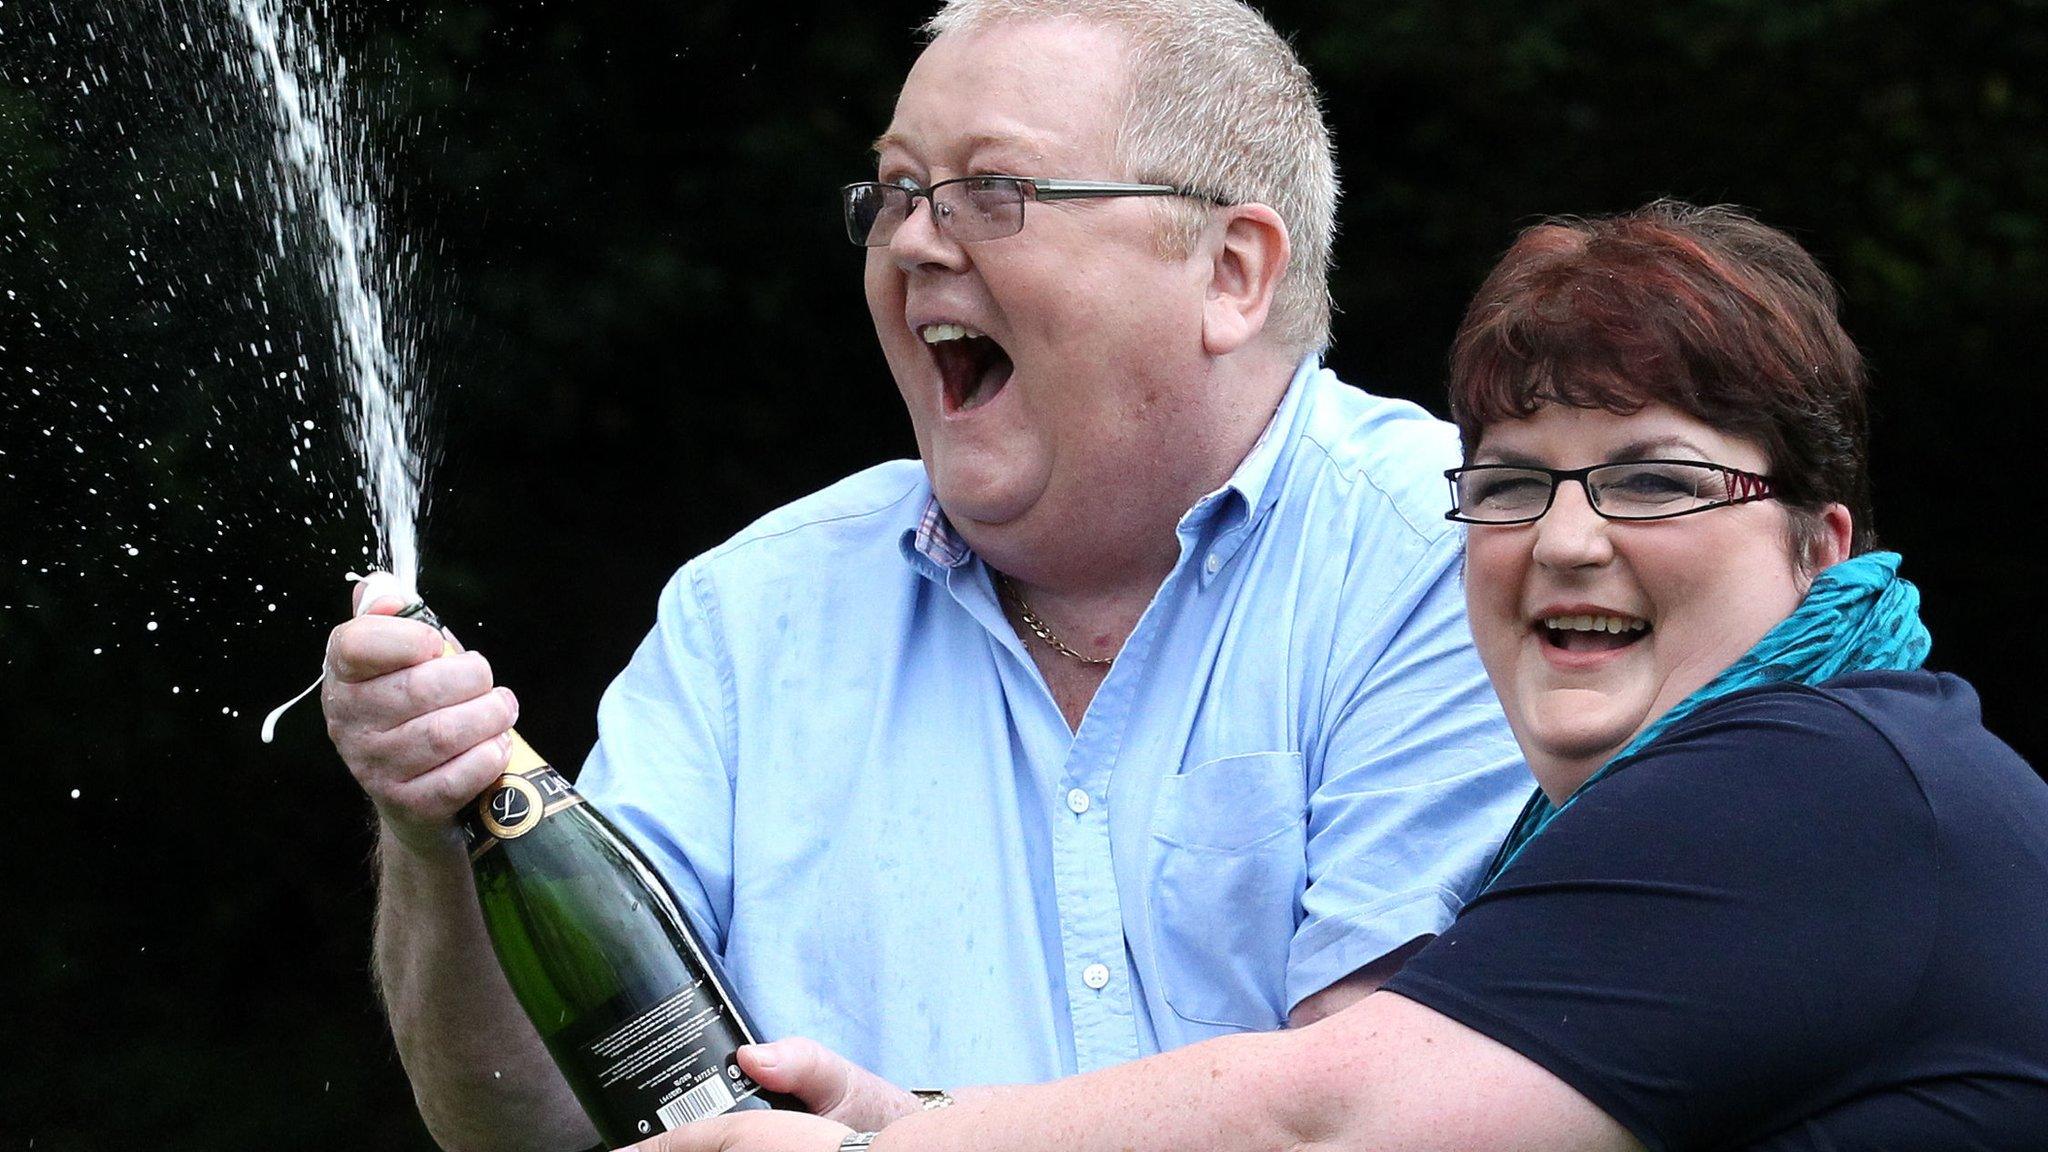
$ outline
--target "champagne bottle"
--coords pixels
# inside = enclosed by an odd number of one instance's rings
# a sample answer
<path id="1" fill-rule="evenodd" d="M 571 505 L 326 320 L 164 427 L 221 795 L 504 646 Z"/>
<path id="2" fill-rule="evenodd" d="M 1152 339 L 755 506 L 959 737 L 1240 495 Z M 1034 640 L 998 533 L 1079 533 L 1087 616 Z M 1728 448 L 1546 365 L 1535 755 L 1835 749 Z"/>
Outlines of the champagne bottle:
<path id="1" fill-rule="evenodd" d="M 737 1109 L 802 1107 L 795 1099 L 760 1088 L 735 1062 L 737 1047 L 758 1041 L 758 1031 L 734 997 L 729 983 L 654 870 L 624 838 L 515 732 L 506 771 L 460 814 L 483 917 L 499 961 L 521 1005 L 608 1148 L 619 1148 L 690 1121 Z M 425 604 L 414 597 L 401 615 L 441 627 Z"/>

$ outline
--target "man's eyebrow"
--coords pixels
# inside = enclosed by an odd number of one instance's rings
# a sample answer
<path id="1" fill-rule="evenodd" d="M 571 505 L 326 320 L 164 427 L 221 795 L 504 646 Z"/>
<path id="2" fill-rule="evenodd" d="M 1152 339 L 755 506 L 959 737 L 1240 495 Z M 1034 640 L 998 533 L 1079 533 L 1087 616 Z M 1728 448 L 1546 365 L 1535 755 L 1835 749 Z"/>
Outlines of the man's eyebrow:
<path id="1" fill-rule="evenodd" d="M 991 148 L 1011 147 L 1025 149 L 1035 159 L 1043 158 L 1045 148 L 1042 142 L 1032 137 L 1000 132 L 983 132 L 967 135 L 965 142 L 970 152 Z M 891 147 L 915 153 L 915 149 L 907 138 L 890 130 L 878 136 L 870 146 L 870 152 L 877 156 Z"/>

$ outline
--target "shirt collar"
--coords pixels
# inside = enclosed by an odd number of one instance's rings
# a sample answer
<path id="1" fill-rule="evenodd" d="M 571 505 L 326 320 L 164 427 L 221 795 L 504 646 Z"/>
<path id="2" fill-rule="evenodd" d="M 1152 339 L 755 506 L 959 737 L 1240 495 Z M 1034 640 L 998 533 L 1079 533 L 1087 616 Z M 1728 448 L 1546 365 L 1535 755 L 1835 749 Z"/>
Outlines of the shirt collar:
<path id="1" fill-rule="evenodd" d="M 953 528 L 936 498 L 928 489 L 923 509 L 915 526 L 903 532 L 900 543 L 904 556 L 913 568 L 934 579 L 941 578 L 944 573 L 962 565 L 972 558 L 972 551 L 966 542 Z"/>
<path id="2" fill-rule="evenodd" d="M 1261 436 L 1225 484 L 1196 503 L 1179 521 L 1182 531 L 1191 530 L 1220 511 L 1218 504 L 1234 492 L 1238 498 L 1239 526 L 1248 526 L 1262 517 L 1278 498 L 1278 486 L 1272 481 L 1284 471 L 1299 438 L 1292 433 L 1306 402 L 1302 399 L 1322 370 L 1319 354 L 1313 352 L 1304 358 Z M 936 580 L 974 558 L 971 548 L 952 526 L 936 498 L 929 490 L 916 526 L 903 532 L 900 543 L 904 556 L 913 567 Z"/>
<path id="3" fill-rule="evenodd" d="M 1318 353 L 1310 353 L 1300 363 L 1286 391 L 1259 439 L 1223 486 L 1198 501 L 1180 521 L 1183 531 L 1197 527 L 1203 522 L 1233 509 L 1239 513 L 1232 527 L 1247 526 L 1260 520 L 1278 499 L 1279 487 L 1274 478 L 1284 475 L 1299 442 L 1295 427 L 1307 405 L 1303 398 L 1323 371 Z M 1236 501 L 1226 499 L 1234 492 Z"/>

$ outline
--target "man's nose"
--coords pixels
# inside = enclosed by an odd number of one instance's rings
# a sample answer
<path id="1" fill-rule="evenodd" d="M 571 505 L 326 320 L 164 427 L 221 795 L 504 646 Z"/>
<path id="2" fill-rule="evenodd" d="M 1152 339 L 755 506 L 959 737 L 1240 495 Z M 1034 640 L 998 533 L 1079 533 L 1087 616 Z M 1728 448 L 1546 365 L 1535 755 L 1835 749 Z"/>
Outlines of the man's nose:
<path id="1" fill-rule="evenodd" d="M 966 264 L 965 249 L 939 225 L 943 209 L 928 197 L 915 197 L 912 201 L 905 217 L 897 227 L 888 245 L 891 257 L 904 271 L 934 267 L 957 270 Z"/>
<path id="2" fill-rule="evenodd" d="M 1588 490 L 1582 481 L 1562 480 L 1558 484 L 1549 509 L 1535 524 L 1537 534 L 1533 555 L 1536 562 L 1550 567 L 1569 568 L 1604 564 L 1612 558 L 1609 522 L 1593 510 Z"/>

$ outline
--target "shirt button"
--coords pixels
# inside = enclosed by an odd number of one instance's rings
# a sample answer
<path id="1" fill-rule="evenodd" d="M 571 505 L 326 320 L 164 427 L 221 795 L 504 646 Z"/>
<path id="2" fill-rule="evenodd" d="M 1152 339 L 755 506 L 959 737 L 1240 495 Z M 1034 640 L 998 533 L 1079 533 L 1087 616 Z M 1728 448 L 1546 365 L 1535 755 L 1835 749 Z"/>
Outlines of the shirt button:
<path id="1" fill-rule="evenodd" d="M 1078 815 L 1087 812 L 1091 803 L 1089 794 L 1084 790 L 1078 787 L 1070 790 L 1066 796 L 1066 802 L 1071 811 Z"/>
<path id="2" fill-rule="evenodd" d="M 1110 973 L 1106 965 L 1095 963 L 1087 966 L 1084 970 L 1082 976 L 1083 981 L 1090 989 L 1101 990 L 1109 981 Z"/>
<path id="3" fill-rule="evenodd" d="M 1222 566 L 1222 558 L 1217 553 L 1212 553 L 1207 556 L 1204 566 L 1206 572 L 1211 575 L 1217 574 Z"/>

